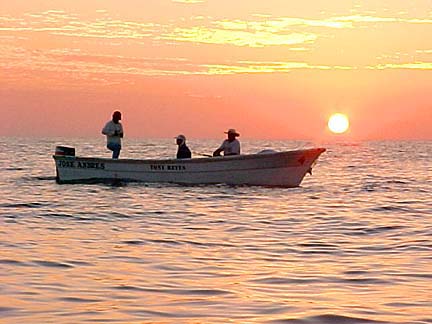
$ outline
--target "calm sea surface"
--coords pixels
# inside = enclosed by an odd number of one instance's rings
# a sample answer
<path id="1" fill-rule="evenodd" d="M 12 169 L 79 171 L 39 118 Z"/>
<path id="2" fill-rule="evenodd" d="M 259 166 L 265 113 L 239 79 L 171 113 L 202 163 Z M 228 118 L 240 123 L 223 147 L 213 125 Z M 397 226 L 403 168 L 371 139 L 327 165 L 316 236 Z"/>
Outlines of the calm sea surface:
<path id="1" fill-rule="evenodd" d="M 0 138 L 0 323 L 321 323 L 432 323 L 432 142 L 376 142 L 353 144 L 327 144 L 328 151 L 322 155 L 311 176 L 306 177 L 300 188 L 292 189 L 218 185 L 200 186 L 183 186 L 167 184 L 87 185 L 57 185 L 54 180 L 54 163 L 51 156 L 56 145 L 68 144 L 76 147 L 78 155 L 109 157 L 102 139 L 48 139 Z M 176 148 L 172 140 L 127 140 L 121 157 L 145 158 L 174 156 Z M 249 153 L 268 148 L 283 150 L 316 146 L 305 142 L 260 142 L 243 140 L 243 153 Z M 210 153 L 220 141 L 192 141 L 188 144 L 196 152 Z"/>

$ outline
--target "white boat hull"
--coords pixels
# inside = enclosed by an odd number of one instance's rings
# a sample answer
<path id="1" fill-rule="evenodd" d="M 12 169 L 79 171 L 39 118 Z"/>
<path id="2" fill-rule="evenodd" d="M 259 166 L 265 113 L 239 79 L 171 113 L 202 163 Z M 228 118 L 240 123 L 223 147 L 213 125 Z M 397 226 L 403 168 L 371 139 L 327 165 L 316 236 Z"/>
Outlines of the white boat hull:
<path id="1" fill-rule="evenodd" d="M 283 152 L 222 157 L 186 159 L 148 160 L 92 158 L 58 155 L 53 156 L 56 164 L 57 178 L 58 183 L 79 183 L 117 181 L 152 182 L 161 182 L 185 184 L 207 184 L 224 183 L 234 185 L 255 185 L 293 187 L 298 187 L 305 176 L 319 156 L 325 149 L 317 148 L 313 149 Z"/>

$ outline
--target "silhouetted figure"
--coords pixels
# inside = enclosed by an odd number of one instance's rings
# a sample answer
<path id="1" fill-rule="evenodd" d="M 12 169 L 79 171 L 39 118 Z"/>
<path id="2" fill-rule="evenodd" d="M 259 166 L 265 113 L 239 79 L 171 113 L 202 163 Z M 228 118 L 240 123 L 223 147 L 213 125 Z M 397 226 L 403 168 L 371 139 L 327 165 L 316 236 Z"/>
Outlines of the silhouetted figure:
<path id="1" fill-rule="evenodd" d="M 176 143 L 178 146 L 177 155 L 177 159 L 180 159 L 191 158 L 192 155 L 190 150 L 189 149 L 186 144 L 186 137 L 183 135 L 178 135 L 176 138 Z"/>
<path id="2" fill-rule="evenodd" d="M 221 145 L 218 149 L 213 152 L 213 156 L 220 156 L 220 153 L 223 152 L 224 156 L 235 155 L 239 155 L 240 153 L 240 142 L 235 138 L 241 135 L 235 131 L 237 130 L 233 129 L 229 129 L 225 134 L 227 134 L 227 138 Z"/>
<path id="3" fill-rule="evenodd" d="M 120 123 L 121 117 L 121 112 L 115 111 L 112 116 L 112 120 L 106 123 L 105 127 L 102 130 L 102 134 L 106 135 L 107 139 L 107 148 L 113 152 L 112 157 L 114 159 L 118 159 L 119 157 L 122 146 L 121 145 L 121 140 L 124 136 L 122 124 Z"/>

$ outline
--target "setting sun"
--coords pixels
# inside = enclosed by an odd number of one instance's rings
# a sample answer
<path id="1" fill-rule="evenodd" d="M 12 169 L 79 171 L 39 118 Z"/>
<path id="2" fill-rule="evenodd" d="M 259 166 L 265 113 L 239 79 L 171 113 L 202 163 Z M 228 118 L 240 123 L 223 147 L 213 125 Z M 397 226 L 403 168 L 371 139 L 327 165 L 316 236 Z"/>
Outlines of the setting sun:
<path id="1" fill-rule="evenodd" d="M 334 114 L 330 117 L 328 122 L 328 126 L 331 132 L 338 134 L 340 134 L 344 133 L 348 130 L 349 126 L 349 121 L 347 116 L 343 114 L 339 113 L 335 113 L 337 114 Z"/>

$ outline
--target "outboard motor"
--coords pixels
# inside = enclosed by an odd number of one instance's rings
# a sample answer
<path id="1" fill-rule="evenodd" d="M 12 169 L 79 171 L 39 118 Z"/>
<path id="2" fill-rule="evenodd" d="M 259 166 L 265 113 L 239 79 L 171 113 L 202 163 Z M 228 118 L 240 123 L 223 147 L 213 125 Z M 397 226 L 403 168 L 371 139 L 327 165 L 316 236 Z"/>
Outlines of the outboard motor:
<path id="1" fill-rule="evenodd" d="M 56 146 L 55 153 L 56 156 L 75 156 L 75 148 L 71 147 L 61 146 Z"/>

